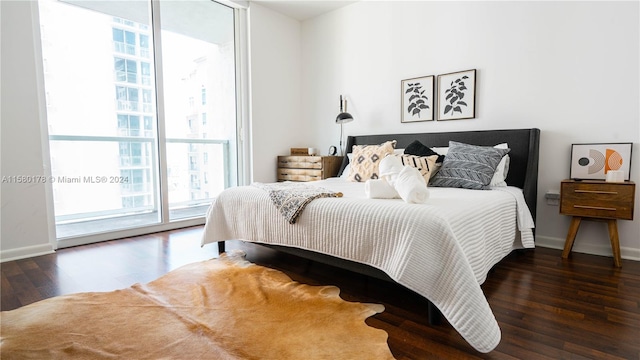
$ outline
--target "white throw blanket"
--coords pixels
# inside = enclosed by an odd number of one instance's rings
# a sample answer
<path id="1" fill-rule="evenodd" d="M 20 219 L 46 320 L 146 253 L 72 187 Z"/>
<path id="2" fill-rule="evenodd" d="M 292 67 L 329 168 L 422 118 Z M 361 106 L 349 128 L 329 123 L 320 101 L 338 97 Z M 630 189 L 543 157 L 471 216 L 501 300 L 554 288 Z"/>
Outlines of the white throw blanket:
<path id="1" fill-rule="evenodd" d="M 401 160 L 394 156 L 387 156 L 379 163 L 379 172 L 382 179 L 368 180 L 365 184 L 365 192 L 368 198 L 375 199 L 383 199 L 402 198 L 405 202 L 415 204 L 423 204 L 429 199 L 429 192 L 426 182 L 423 177 L 417 169 L 409 166 L 403 166 Z"/>
<path id="2" fill-rule="evenodd" d="M 480 352 L 489 352 L 499 344 L 501 336 L 500 329 L 480 285 L 484 282 L 490 268 L 512 251 L 514 244 L 520 238 L 533 240 L 532 228 L 517 228 L 518 210 L 529 212 L 516 198 L 522 196 L 521 190 L 505 191 L 431 188 L 429 202 L 420 205 L 408 204 L 400 200 L 366 199 L 363 184 L 334 178 L 308 183 L 345 194 L 341 199 L 316 199 L 309 204 L 295 225 L 290 225 L 272 204 L 267 193 L 252 186 L 231 188 L 224 191 L 213 202 L 208 212 L 202 244 L 236 239 L 305 249 L 369 265 L 382 270 L 397 282 L 430 300 L 468 343 Z M 533 247 L 533 241 L 522 241 L 523 247 Z"/>

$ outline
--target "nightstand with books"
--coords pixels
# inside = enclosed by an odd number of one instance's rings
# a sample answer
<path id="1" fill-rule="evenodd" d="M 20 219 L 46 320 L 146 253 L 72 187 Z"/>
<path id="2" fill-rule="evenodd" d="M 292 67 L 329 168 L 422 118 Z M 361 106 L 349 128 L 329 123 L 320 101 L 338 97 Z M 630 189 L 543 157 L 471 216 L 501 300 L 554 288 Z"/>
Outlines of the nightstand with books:
<path id="1" fill-rule="evenodd" d="M 303 182 L 319 180 L 337 176 L 343 160 L 343 156 L 327 156 L 292 155 L 288 156 L 278 156 L 277 161 L 277 181 L 294 181 Z"/>

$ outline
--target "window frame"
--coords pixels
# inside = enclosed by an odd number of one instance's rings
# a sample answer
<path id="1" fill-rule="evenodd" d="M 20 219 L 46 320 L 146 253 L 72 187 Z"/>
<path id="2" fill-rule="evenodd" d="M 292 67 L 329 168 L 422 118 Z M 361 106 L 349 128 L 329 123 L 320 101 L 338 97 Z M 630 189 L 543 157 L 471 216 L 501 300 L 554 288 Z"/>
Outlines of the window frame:
<path id="1" fill-rule="evenodd" d="M 237 173 L 232 175 L 237 179 L 237 185 L 246 185 L 251 182 L 250 151 L 250 132 L 249 103 L 248 30 L 247 13 L 248 3 L 223 0 L 217 0 L 216 2 L 234 9 L 234 27 L 236 86 L 236 135 Z M 196 225 L 202 225 L 205 221 L 205 217 L 168 222 L 169 217 L 163 214 L 166 222 L 140 227 L 94 234 L 59 240 L 55 237 L 55 216 L 53 201 L 48 201 L 47 214 L 51 234 L 50 239 L 51 246 L 55 249 L 145 234 Z M 162 60 L 158 54 L 161 50 L 159 43 L 160 35 L 151 37 L 156 63 L 154 67 L 155 72 L 148 76 L 156 76 L 157 99 L 162 99 L 162 94 L 161 72 Z M 51 177 L 51 162 L 49 144 L 49 136 L 46 125 L 46 104 L 43 99 L 41 110 L 44 127 L 42 141 L 46 175 Z M 41 98 L 45 99 L 44 72 L 41 68 L 37 75 Z M 31 8 L 35 28 L 40 29 L 38 2 Z M 146 76 L 142 67 L 142 61 L 136 67 L 137 83 L 143 83 Z M 158 0 L 150 0 L 152 18 L 159 18 Z M 121 29 L 124 39 L 122 43 L 125 51 L 114 51 L 117 53 L 126 55 L 127 35 L 123 25 Z M 40 31 L 34 31 L 36 47 L 41 48 Z M 42 51 L 38 49 L 37 54 L 40 58 L 40 67 L 45 67 L 42 58 Z M 52 184 L 45 184 L 50 197 L 53 193 Z M 155 33 L 159 34 L 160 22 L 153 23 Z M 159 134 L 164 131 L 159 124 L 156 130 Z M 165 164 L 164 174 L 159 178 L 167 179 L 166 168 Z M 158 112 L 162 107 L 161 101 L 157 101 Z M 167 198 L 167 193 L 162 193 L 161 198 Z M 163 210 L 168 212 L 168 206 L 164 205 Z M 140 123 L 144 125 L 144 120 L 140 119 Z M 146 131 L 142 127 L 139 131 Z M 139 95 L 137 101 L 141 100 Z M 126 82 L 119 82 L 124 85 Z"/>

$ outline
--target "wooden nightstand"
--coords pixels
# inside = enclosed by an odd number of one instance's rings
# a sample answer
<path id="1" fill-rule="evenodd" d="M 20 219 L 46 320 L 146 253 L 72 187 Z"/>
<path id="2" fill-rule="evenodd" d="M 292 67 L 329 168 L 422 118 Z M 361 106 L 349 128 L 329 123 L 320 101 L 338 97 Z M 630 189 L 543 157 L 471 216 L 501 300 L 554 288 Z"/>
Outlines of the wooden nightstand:
<path id="1" fill-rule="evenodd" d="M 302 182 L 319 180 L 337 176 L 339 170 L 343 160 L 343 156 L 278 156 L 277 163 L 277 181 L 297 181 Z"/>
<path id="2" fill-rule="evenodd" d="M 561 258 L 567 258 L 572 248 L 580 224 L 582 219 L 607 221 L 610 240 L 614 258 L 615 267 L 621 267 L 621 259 L 617 223 L 617 219 L 633 220 L 633 215 L 635 195 L 635 183 L 629 181 L 618 183 L 590 180 L 577 181 L 573 180 L 563 180 L 561 184 L 560 203 L 560 214 L 573 216 Z"/>

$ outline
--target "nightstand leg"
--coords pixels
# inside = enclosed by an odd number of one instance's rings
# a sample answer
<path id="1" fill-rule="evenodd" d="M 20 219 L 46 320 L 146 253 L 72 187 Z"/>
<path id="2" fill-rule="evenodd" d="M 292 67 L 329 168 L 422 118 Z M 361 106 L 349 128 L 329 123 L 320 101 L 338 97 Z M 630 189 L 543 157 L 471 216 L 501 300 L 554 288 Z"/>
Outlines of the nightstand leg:
<path id="1" fill-rule="evenodd" d="M 574 216 L 572 219 L 567 237 L 565 243 L 564 249 L 562 254 L 562 258 L 566 259 L 569 255 L 573 246 L 578 229 L 582 218 L 578 216 Z"/>
<path id="2" fill-rule="evenodd" d="M 619 241 L 619 237 L 617 227 L 617 219 L 608 219 L 608 228 L 611 245 L 614 259 L 614 263 L 616 267 L 621 267 L 621 257 Z"/>

